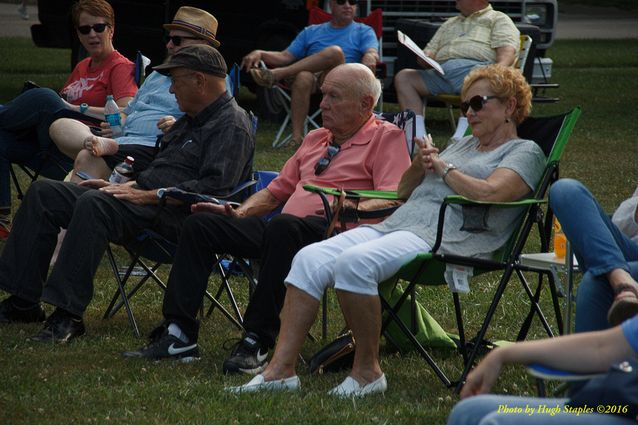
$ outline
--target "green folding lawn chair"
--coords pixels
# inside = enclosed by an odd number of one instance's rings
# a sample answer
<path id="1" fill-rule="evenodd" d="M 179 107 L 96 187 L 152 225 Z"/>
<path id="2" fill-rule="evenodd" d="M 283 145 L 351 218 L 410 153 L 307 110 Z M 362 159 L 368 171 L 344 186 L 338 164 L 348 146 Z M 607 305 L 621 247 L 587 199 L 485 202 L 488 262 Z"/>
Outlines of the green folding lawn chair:
<path id="1" fill-rule="evenodd" d="M 530 303 L 530 312 L 524 320 L 517 339 L 524 339 L 533 317 L 538 317 L 548 336 L 554 336 L 552 330 L 539 304 L 543 280 L 541 273 L 534 292 L 523 275 L 523 271 L 536 271 L 520 265 L 518 259 L 534 226 L 538 229 L 542 251 L 548 251 L 553 214 L 549 211 L 544 212 L 545 197 L 550 185 L 558 179 L 559 161 L 581 112 L 581 108 L 577 107 L 567 113 L 551 117 L 529 118 L 518 127 L 519 137 L 536 141 L 542 148 L 547 158 L 546 167 L 532 197 L 520 201 L 499 203 L 477 202 L 458 195 L 446 197 L 440 209 L 436 241 L 431 252 L 420 253 L 411 261 L 403 266 L 395 276 L 379 285 L 379 292 L 385 316 L 382 331 L 387 336 L 387 327 L 392 321 L 397 325 L 446 386 L 459 389 L 473 365 L 481 347 L 502 295 L 512 276 L 516 274 Z M 462 355 L 464 367 L 462 374 L 454 382 L 446 375 L 414 335 L 417 323 L 405 323 L 397 314 L 407 299 L 411 300 L 412 312 L 416 312 L 416 285 L 446 285 L 444 273 L 448 265 L 473 267 L 473 276 L 492 271 L 500 271 L 501 275 L 499 282 L 493 290 L 493 296 L 477 336 L 470 342 L 466 339 L 460 298 L 458 292 L 452 292 L 459 339 L 459 349 Z M 443 231 L 445 212 L 448 206 L 454 204 L 488 206 L 492 208 L 524 208 L 519 224 L 506 245 L 493 255 L 493 259 L 482 259 L 439 253 Z M 388 199 L 397 199 L 397 192 L 385 192 L 346 190 L 346 197 L 353 199 L 373 198 Z M 550 275 L 549 283 L 558 329 L 562 330 L 562 316 L 555 283 Z M 306 189 L 322 196 L 325 205 L 330 205 L 328 197 L 339 196 L 342 190 L 331 188 L 321 188 L 307 185 Z M 407 285 L 398 301 L 391 303 L 384 296 L 396 286 L 400 280 L 406 281 Z M 330 214 L 329 207 L 325 213 Z M 412 314 L 413 319 L 418 315 Z"/>

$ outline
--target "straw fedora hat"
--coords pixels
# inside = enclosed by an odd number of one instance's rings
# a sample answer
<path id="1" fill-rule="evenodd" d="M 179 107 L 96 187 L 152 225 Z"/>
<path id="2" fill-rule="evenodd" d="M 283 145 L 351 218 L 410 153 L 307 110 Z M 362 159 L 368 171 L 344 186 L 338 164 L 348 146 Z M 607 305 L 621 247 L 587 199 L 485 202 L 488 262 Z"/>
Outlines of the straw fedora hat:
<path id="1" fill-rule="evenodd" d="M 197 8 L 186 6 L 182 6 L 178 10 L 170 24 L 164 24 L 163 27 L 167 30 L 184 30 L 210 42 L 216 48 L 220 46 L 220 42 L 216 38 L 216 33 L 218 26 L 218 21 L 214 16 L 207 12 Z"/>

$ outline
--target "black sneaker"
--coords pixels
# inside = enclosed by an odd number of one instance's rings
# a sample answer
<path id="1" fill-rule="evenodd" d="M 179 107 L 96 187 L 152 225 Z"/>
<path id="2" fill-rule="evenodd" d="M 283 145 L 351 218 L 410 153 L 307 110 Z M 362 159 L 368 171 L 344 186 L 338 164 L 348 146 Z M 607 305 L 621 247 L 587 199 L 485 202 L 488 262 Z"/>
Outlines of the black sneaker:
<path id="1" fill-rule="evenodd" d="M 188 344 L 183 342 L 174 336 L 169 334 L 167 328 L 163 326 L 151 332 L 149 344 L 135 351 L 129 351 L 122 353 L 123 357 L 128 358 L 144 358 L 152 360 L 173 359 L 182 363 L 189 363 L 200 359 L 198 346 L 196 343 L 192 344 Z"/>
<path id="2" fill-rule="evenodd" d="M 232 373 L 237 373 L 241 372 L 253 375 L 260 373 L 266 368 L 267 364 L 268 350 L 262 347 L 256 334 L 249 332 L 233 347 L 230 357 L 225 360 L 223 364 L 223 373 L 227 374 Z"/>
<path id="3" fill-rule="evenodd" d="M 65 343 L 70 341 L 85 334 L 86 330 L 82 319 L 71 315 L 63 310 L 57 308 L 49 317 L 46 321 L 43 329 L 38 334 L 30 339 L 36 341 L 50 343 Z"/>
<path id="4" fill-rule="evenodd" d="M 45 314 L 39 303 L 31 307 L 21 308 L 16 306 L 12 301 L 12 297 L 10 297 L 0 302 L 0 324 L 19 323 L 33 323 L 45 321 Z"/>

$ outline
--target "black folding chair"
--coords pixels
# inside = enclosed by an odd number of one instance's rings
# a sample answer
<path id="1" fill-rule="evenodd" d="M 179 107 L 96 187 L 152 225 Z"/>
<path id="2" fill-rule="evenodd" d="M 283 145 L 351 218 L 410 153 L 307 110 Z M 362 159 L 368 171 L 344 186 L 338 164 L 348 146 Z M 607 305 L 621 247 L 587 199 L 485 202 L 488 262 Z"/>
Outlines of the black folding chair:
<path id="1" fill-rule="evenodd" d="M 156 232 L 146 228 L 132 243 L 122 246 L 130 257 L 130 261 L 125 268 L 120 267 L 110 246 L 106 250 L 107 257 L 117 284 L 117 288 L 104 314 L 104 319 L 111 318 L 123 305 L 136 335 L 140 335 L 138 326 L 129 301 L 149 279 L 157 284 L 162 290 L 166 290 L 166 285 L 156 273 L 162 264 L 172 264 L 177 246 L 176 242 L 168 240 Z M 257 282 L 252 276 L 246 261 L 233 260 L 229 262 L 224 256 L 218 256 L 214 269 L 220 274 L 221 282 L 214 296 L 208 290 L 205 296 L 212 304 L 207 314 L 211 314 L 215 307 L 234 325 L 239 329 L 243 329 L 242 323 L 243 319 L 230 285 L 229 278 L 234 266 L 247 273 L 250 293 Z M 228 195 L 222 197 L 214 196 L 217 200 L 224 202 L 231 200 L 241 201 L 252 194 L 257 181 L 253 179 L 239 185 Z M 186 203 L 192 203 L 211 200 L 209 196 L 179 191 L 166 190 L 161 198 L 164 204 L 168 198 L 178 199 Z M 225 308 L 220 301 L 221 295 L 225 292 L 228 296 L 231 306 L 232 312 Z M 130 290 L 126 290 L 127 284 L 137 277 L 138 278 Z M 134 270 L 143 272 L 141 276 L 135 276 Z"/>

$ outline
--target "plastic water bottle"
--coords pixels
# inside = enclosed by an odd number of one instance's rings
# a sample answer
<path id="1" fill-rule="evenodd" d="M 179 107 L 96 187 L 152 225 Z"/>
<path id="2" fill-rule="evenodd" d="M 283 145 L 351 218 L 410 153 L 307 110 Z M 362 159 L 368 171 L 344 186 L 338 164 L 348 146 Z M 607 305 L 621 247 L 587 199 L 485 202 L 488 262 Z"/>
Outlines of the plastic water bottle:
<path id="1" fill-rule="evenodd" d="M 125 183 L 130 180 L 133 176 L 134 169 L 133 171 L 134 158 L 130 156 L 127 156 L 124 162 L 120 163 L 114 168 L 108 182 L 116 184 L 121 184 Z"/>
<path id="2" fill-rule="evenodd" d="M 105 106 L 104 112 L 106 121 L 109 125 L 113 133 L 113 137 L 117 137 L 122 135 L 121 118 L 119 108 L 114 100 L 112 95 L 107 95 L 106 99 L 107 99 Z"/>

